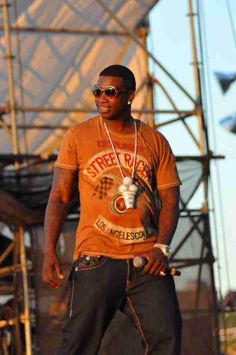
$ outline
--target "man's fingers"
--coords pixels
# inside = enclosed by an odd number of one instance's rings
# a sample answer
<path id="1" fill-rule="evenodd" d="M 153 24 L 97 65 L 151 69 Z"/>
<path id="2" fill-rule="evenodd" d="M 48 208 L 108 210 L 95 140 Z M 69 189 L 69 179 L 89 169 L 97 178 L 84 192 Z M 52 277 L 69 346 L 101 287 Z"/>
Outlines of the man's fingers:
<path id="1" fill-rule="evenodd" d="M 165 271 L 167 267 L 167 266 L 159 262 L 159 260 L 150 260 L 147 264 L 143 270 L 142 274 L 149 273 L 151 275 L 160 276 L 164 276 L 166 275 L 161 275 L 162 272 L 166 272 Z"/>
<path id="2" fill-rule="evenodd" d="M 42 280 L 43 278 L 43 282 L 47 284 L 51 287 L 56 288 L 54 287 L 58 287 L 58 283 L 53 279 L 52 273 L 49 273 L 45 275 L 44 273 Z"/>
<path id="3" fill-rule="evenodd" d="M 45 269 L 43 269 L 43 276 L 42 278 L 44 283 L 50 284 L 49 283 L 52 278 L 53 280 L 52 271 L 52 270 L 47 268 Z"/>
<path id="4" fill-rule="evenodd" d="M 57 256 L 54 252 L 45 255 L 44 260 L 42 278 L 43 282 L 48 284 L 50 287 L 55 288 L 60 287 L 60 282 L 57 281 L 57 278 L 62 279 L 64 278 L 63 271 L 62 273 L 60 262 Z"/>
<path id="5" fill-rule="evenodd" d="M 152 265 L 151 270 L 150 268 L 149 274 L 157 276 L 161 274 L 160 273 L 166 269 L 166 267 L 162 264 L 158 261 L 160 260 L 155 260 L 153 264 Z"/>
<path id="6" fill-rule="evenodd" d="M 163 277 L 167 276 L 166 275 L 166 272 L 164 271 L 160 271 L 159 275 Z"/>
<path id="7" fill-rule="evenodd" d="M 49 286 L 53 288 L 57 288 L 61 286 L 60 285 L 54 278 L 51 272 L 49 272 L 49 274 L 44 277 L 43 278 L 43 282 L 44 282 L 49 285 Z"/>
<path id="8" fill-rule="evenodd" d="M 58 278 L 63 279 L 64 277 L 64 276 L 61 269 L 60 264 L 55 263 L 54 265 L 47 266 L 43 271 L 43 276 L 42 278 L 44 283 L 48 284 L 49 286 L 53 288 L 57 288 L 61 286 L 60 285 L 55 279 L 54 274 L 53 276 L 53 271 L 55 271 Z"/>
<path id="9" fill-rule="evenodd" d="M 163 277 L 166 276 L 165 270 L 167 269 L 162 267 L 164 266 L 161 267 L 156 269 L 154 275 L 157 276 Z"/>
<path id="10" fill-rule="evenodd" d="M 149 274 L 154 275 L 156 275 L 156 273 L 159 268 L 159 263 L 156 261 L 155 261 L 152 266 L 149 272 Z"/>
<path id="11" fill-rule="evenodd" d="M 142 274 L 149 273 L 150 269 L 151 269 L 153 264 L 153 260 L 148 260 L 147 263 L 141 273 Z"/>
<path id="12" fill-rule="evenodd" d="M 64 277 L 60 264 L 55 264 L 55 268 L 56 272 L 58 278 L 63 279 Z"/>
<path id="13" fill-rule="evenodd" d="M 145 273 L 154 274 L 155 271 L 159 264 L 159 260 L 155 259 L 154 257 L 150 257 L 150 256 L 146 254 L 143 256 L 141 256 L 145 258 L 147 262 L 144 268 L 141 273 L 142 274 L 147 274 Z"/>
<path id="14" fill-rule="evenodd" d="M 60 288 L 61 286 L 59 283 L 54 280 L 50 280 L 49 285 L 50 287 L 55 288 Z"/>

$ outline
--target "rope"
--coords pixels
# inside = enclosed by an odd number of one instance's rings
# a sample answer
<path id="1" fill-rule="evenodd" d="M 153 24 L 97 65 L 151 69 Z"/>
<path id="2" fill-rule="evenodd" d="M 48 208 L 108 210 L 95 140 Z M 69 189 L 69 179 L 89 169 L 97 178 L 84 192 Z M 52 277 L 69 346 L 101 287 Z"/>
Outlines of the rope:
<path id="1" fill-rule="evenodd" d="M 103 120 L 104 125 L 109 141 L 115 156 L 117 162 L 118 168 L 119 168 L 122 179 L 124 180 L 124 176 L 125 177 L 123 172 L 122 169 L 119 159 L 114 146 L 110 133 L 107 126 L 105 122 L 105 120 Z M 135 143 L 134 154 L 134 158 L 132 172 L 132 178 L 134 178 L 136 164 L 137 156 L 137 125 L 135 120 L 133 119 L 134 124 L 135 136 Z"/>
<path id="2" fill-rule="evenodd" d="M 217 151 L 217 145 L 215 125 L 213 106 L 213 102 L 210 79 L 209 75 L 210 71 L 209 58 L 207 47 L 208 49 L 206 30 L 206 23 L 203 6 L 200 6 L 199 4 L 203 4 L 198 0 L 197 3 L 198 3 L 199 21 L 201 21 L 202 17 L 201 30 L 203 41 L 203 48 L 205 63 L 206 87 L 207 100 L 208 104 L 207 106 L 208 112 L 208 116 L 211 123 L 212 141 L 213 149 Z M 225 270 L 227 285 L 228 289 L 230 289 L 230 279 L 229 272 L 228 255 L 226 243 L 226 236 L 224 220 L 223 215 L 223 205 L 221 189 L 222 183 L 221 185 L 218 162 L 217 161 L 215 165 L 216 177 L 216 187 L 218 192 L 219 218 L 220 223 L 222 228 L 222 240 L 225 262 Z M 219 241 L 218 243 L 219 236 L 215 214 L 213 214 L 213 221 L 215 225 L 215 239 L 216 251 L 218 262 L 218 275 L 219 289 L 221 294 L 222 287 L 221 270 L 220 264 Z M 215 204 L 212 190 L 212 199 L 213 207 Z"/>
<path id="3" fill-rule="evenodd" d="M 232 11 L 231 9 L 229 0 L 226 0 L 226 5 L 228 13 L 230 24 L 232 34 L 235 48 L 236 48 L 236 31 L 234 25 L 234 23 L 232 15 Z"/>

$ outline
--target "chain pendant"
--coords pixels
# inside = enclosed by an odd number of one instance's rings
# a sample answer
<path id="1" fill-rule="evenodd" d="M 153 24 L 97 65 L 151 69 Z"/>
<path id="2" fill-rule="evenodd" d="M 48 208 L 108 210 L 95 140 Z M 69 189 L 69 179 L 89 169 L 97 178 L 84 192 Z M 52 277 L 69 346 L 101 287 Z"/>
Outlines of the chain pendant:
<path id="1" fill-rule="evenodd" d="M 135 204 L 135 200 L 137 195 L 138 187 L 134 182 L 134 179 L 131 177 L 127 176 L 123 178 L 123 182 L 122 183 L 119 187 L 119 191 L 122 195 L 124 199 L 125 205 L 127 209 L 133 209 Z"/>

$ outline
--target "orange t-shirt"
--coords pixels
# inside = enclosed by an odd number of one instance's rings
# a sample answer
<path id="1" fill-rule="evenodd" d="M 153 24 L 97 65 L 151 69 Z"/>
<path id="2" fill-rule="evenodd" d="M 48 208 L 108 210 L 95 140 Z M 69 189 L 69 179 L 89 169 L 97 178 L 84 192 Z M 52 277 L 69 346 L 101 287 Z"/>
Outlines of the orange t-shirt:
<path id="1" fill-rule="evenodd" d="M 110 144 L 104 125 L 102 117 L 97 116 L 69 129 L 65 136 L 57 159 L 56 166 L 65 169 L 78 170 L 78 185 L 80 200 L 80 218 L 76 234 L 76 244 L 74 254 L 74 260 L 81 255 L 102 255 L 114 258 L 132 258 L 137 253 L 146 251 L 151 248 L 158 238 L 158 214 L 159 208 L 158 197 L 158 190 L 180 185 L 174 157 L 167 141 L 161 133 L 154 130 L 141 121 L 138 130 L 138 145 L 135 172 L 135 179 L 138 189 L 135 209 L 126 209 L 122 195 L 117 190 L 122 183 L 122 179 L 113 150 Z M 123 134 L 109 129 L 112 140 L 125 176 L 131 176 L 132 172 L 134 153 L 134 134 Z"/>

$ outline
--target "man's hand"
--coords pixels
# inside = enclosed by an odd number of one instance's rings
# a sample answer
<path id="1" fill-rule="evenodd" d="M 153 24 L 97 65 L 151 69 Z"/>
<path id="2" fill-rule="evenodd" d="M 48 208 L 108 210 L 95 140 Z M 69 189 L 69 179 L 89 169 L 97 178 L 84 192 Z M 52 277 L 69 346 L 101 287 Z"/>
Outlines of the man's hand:
<path id="1" fill-rule="evenodd" d="M 50 287 L 55 288 L 56 288 L 60 287 L 60 283 L 55 279 L 55 276 L 60 279 L 62 280 L 64 277 L 63 273 L 61 269 L 61 265 L 59 260 L 57 256 L 54 251 L 52 252 L 44 254 L 43 271 L 42 276 L 43 282 L 47 283 Z"/>
<path id="2" fill-rule="evenodd" d="M 157 276 L 165 276 L 160 274 L 160 272 L 165 272 L 165 271 L 168 267 L 168 259 L 163 253 L 160 248 L 155 247 L 144 253 L 136 255 L 148 260 L 147 261 L 147 263 L 143 269 L 141 274 L 146 274 L 146 273 Z"/>

